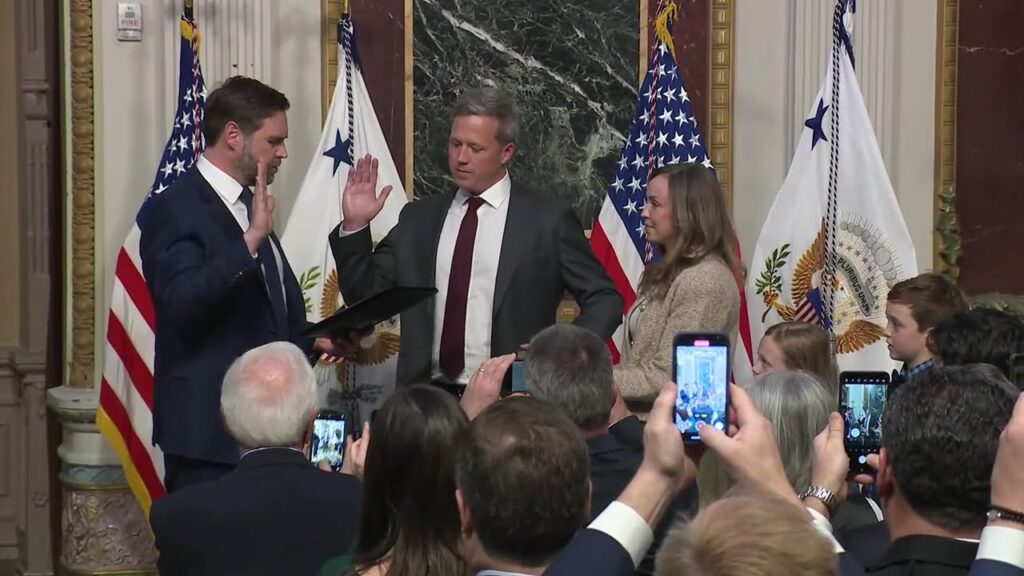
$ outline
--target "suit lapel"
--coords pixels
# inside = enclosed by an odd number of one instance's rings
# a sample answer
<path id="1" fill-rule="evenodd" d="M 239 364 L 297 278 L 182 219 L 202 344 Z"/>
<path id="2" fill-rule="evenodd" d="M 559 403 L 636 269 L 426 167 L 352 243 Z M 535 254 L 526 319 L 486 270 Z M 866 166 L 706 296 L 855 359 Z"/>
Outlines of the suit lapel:
<path id="1" fill-rule="evenodd" d="M 533 235 L 528 228 L 532 227 L 532 220 L 529 213 L 529 204 L 524 197 L 519 196 L 513 191 L 508 197 L 509 206 L 502 241 L 494 292 L 493 314 L 496 316 L 511 283 L 515 271 Z"/>
<path id="2" fill-rule="evenodd" d="M 443 196 L 443 200 L 436 201 L 428 209 L 425 219 L 423 237 L 430 238 L 430 242 L 423 242 L 420 246 L 420 258 L 425 262 L 429 262 L 429 267 L 423 271 L 423 277 L 418 279 L 421 286 L 433 286 L 435 282 L 437 260 L 438 245 L 448 211 L 455 196 L 455 192 L 449 192 Z"/>
<path id="3" fill-rule="evenodd" d="M 199 184 L 200 191 L 199 195 L 201 200 L 206 204 L 208 212 L 216 223 L 220 226 L 226 237 L 232 242 L 240 242 L 244 244 L 243 233 L 238 222 L 222 200 L 220 196 L 205 179 L 194 165 L 189 171 L 194 171 L 194 178 Z M 267 283 L 261 266 L 257 268 L 263 288 L 262 292 L 270 305 L 270 296 L 267 290 Z M 248 251 L 247 247 L 243 248 Z"/>

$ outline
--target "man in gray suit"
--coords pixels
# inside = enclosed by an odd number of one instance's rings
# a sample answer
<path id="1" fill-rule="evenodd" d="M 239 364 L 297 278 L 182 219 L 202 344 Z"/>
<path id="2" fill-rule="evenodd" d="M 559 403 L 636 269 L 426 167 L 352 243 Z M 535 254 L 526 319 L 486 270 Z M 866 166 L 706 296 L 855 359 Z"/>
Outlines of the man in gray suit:
<path id="1" fill-rule="evenodd" d="M 345 301 L 354 302 L 394 286 L 436 286 L 437 296 L 406 311 L 401 318 L 401 346 L 398 362 L 398 386 L 430 381 L 458 392 L 486 358 L 516 351 L 536 333 L 555 322 L 557 309 L 567 289 L 581 308 L 575 323 L 607 340 L 621 321 L 624 301 L 591 250 L 580 223 L 568 203 L 527 191 L 511 183 L 507 168 L 515 152 L 518 124 L 514 102 L 502 91 L 492 88 L 468 90 L 454 107 L 448 150 L 449 168 L 458 190 L 426 198 L 407 204 L 391 232 L 373 249 L 368 224 L 382 209 L 391 187 L 376 191 L 377 160 L 368 157 L 360 160 L 349 175 L 342 201 L 343 221 L 329 236 Z"/>

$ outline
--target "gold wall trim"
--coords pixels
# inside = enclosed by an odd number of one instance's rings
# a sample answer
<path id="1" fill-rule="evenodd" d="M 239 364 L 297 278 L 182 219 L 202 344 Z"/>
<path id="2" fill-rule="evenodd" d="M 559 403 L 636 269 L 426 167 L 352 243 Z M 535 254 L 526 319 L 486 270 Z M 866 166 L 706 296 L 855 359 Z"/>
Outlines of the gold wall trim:
<path id="1" fill-rule="evenodd" d="M 712 0 L 710 15 L 711 20 L 710 27 L 711 58 L 710 67 L 710 124 L 707 135 L 708 152 L 715 167 L 718 179 L 722 188 L 726 204 L 732 213 L 733 202 L 732 177 L 733 123 L 734 31 L 734 0 Z"/>
<path id="2" fill-rule="evenodd" d="M 68 386 L 75 388 L 94 388 L 95 302 L 95 185 L 94 160 L 95 156 L 93 26 L 93 0 L 71 0 L 69 16 L 70 26 L 70 79 L 72 151 L 71 168 L 71 277 L 72 319 L 71 362 Z"/>
<path id="3" fill-rule="evenodd" d="M 414 100 L 414 43 L 413 28 L 414 24 L 413 11 L 413 0 L 404 0 L 404 104 L 405 112 L 404 124 L 405 140 L 405 192 L 409 200 L 414 200 Z"/>
<path id="4" fill-rule="evenodd" d="M 937 42 L 935 166 L 935 191 L 933 207 L 937 233 L 933 235 L 933 264 L 935 269 L 955 280 L 959 279 L 960 272 L 959 261 L 962 254 L 962 240 L 959 221 L 956 211 L 956 124 L 957 102 L 959 0 L 940 0 L 938 7 L 938 31 Z M 971 307 L 986 307 L 998 309 L 1024 318 L 1024 295 L 994 292 L 969 296 Z"/>
<path id="5" fill-rule="evenodd" d="M 639 72 L 637 86 L 641 85 L 647 72 L 647 67 L 649 43 L 649 0 L 638 0 L 639 4 L 639 64 L 638 68 Z"/>
<path id="6" fill-rule="evenodd" d="M 937 234 L 933 234 L 933 268 L 955 279 L 959 277 L 960 235 L 955 203 L 956 153 L 956 115 L 958 18 L 959 0 L 941 0 L 938 4 L 938 17 L 936 75 L 935 193 L 933 203 L 933 212 Z"/>

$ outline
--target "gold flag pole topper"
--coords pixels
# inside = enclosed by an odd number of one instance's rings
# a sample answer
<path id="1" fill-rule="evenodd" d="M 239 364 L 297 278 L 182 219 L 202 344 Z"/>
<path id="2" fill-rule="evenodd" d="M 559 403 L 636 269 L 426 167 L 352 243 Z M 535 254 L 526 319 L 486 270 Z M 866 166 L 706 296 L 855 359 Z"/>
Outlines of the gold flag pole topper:
<path id="1" fill-rule="evenodd" d="M 342 17 L 346 17 L 350 15 L 351 11 L 351 0 L 341 0 L 341 13 Z"/>

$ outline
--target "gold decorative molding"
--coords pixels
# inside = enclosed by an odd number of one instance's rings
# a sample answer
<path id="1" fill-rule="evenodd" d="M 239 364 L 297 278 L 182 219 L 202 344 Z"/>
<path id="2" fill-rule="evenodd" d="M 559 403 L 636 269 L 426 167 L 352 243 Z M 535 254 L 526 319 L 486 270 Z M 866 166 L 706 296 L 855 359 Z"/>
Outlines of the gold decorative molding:
<path id="1" fill-rule="evenodd" d="M 722 188 L 726 203 L 731 213 L 733 204 L 732 177 L 732 161 L 733 85 L 734 68 L 733 64 L 734 48 L 734 0 L 711 0 L 710 42 L 711 46 L 710 79 L 710 125 L 707 135 L 708 152 L 715 167 L 718 179 Z"/>
<path id="2" fill-rule="evenodd" d="M 959 278 L 959 260 L 961 252 L 961 242 L 959 221 L 956 211 L 956 194 L 952 186 L 950 186 L 937 192 L 938 214 L 935 227 L 937 232 L 934 236 L 938 243 L 938 250 L 936 256 L 936 269 L 955 281 Z"/>
<path id="3" fill-rule="evenodd" d="M 405 181 L 406 195 L 409 200 L 414 200 L 414 100 L 414 71 L 413 0 L 405 0 L 404 5 L 403 30 L 404 34 L 404 104 L 405 114 L 404 121 Z"/>
<path id="4" fill-rule="evenodd" d="M 647 68 L 649 40 L 649 0 L 637 0 L 639 4 L 639 61 L 638 72 L 639 70 L 637 85 L 641 85 L 647 72 Z"/>
<path id="5" fill-rule="evenodd" d="M 956 212 L 956 134 L 959 0 L 939 0 L 938 24 L 936 90 L 935 183 L 934 214 L 937 232 L 934 236 L 933 261 L 935 269 L 955 280 L 959 279 L 960 272 L 959 261 L 962 254 L 962 240 L 958 216 Z M 968 297 L 971 307 L 987 307 L 1024 317 L 1024 295 L 993 292 Z"/>
<path id="6" fill-rule="evenodd" d="M 68 385 L 74 388 L 94 388 L 95 298 L 95 196 L 94 155 L 95 150 L 93 36 L 93 0 L 70 0 L 70 79 L 72 148 L 71 187 L 72 208 L 71 225 L 71 275 L 72 319 L 71 364 Z"/>
<path id="7" fill-rule="evenodd" d="M 322 109 L 322 124 L 325 119 L 330 106 L 332 96 L 336 85 L 338 65 L 337 24 L 342 12 L 342 4 L 344 0 L 322 0 L 322 31 L 321 35 L 322 55 L 321 65 Z"/>
<path id="8" fill-rule="evenodd" d="M 955 208 L 956 140 L 957 45 L 958 39 L 958 16 L 959 0 L 940 0 L 938 7 L 938 25 L 936 86 L 935 191 L 933 210 L 937 233 L 933 237 L 933 268 L 956 280 L 959 276 L 960 234 Z"/>

